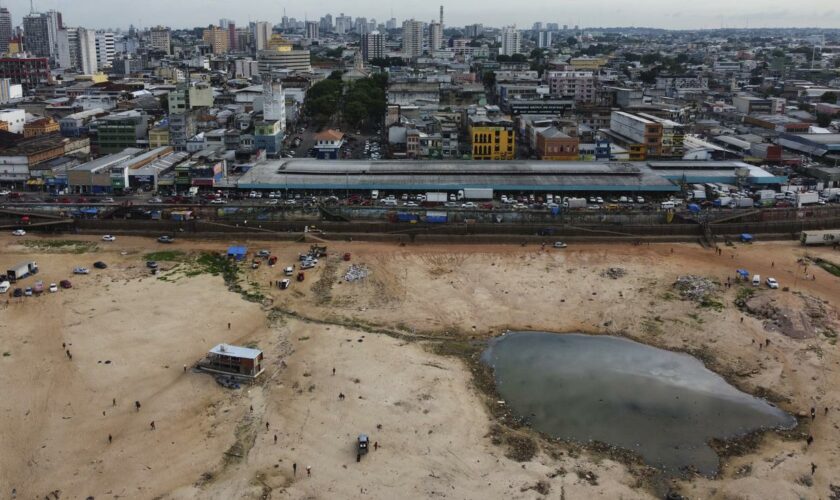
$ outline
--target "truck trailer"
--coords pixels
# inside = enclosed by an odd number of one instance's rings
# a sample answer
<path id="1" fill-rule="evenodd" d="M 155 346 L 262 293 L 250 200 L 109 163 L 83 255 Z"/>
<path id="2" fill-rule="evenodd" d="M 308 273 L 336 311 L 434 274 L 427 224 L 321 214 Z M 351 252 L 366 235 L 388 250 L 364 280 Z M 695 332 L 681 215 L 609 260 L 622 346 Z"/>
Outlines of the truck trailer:
<path id="1" fill-rule="evenodd" d="M 426 196 L 425 203 L 444 203 L 448 201 L 448 196 L 446 192 L 427 192 L 425 196 Z"/>
<path id="2" fill-rule="evenodd" d="M 489 188 L 465 188 L 459 192 L 459 199 L 474 200 L 493 200 L 493 189 Z"/>
<path id="3" fill-rule="evenodd" d="M 803 192 L 796 194 L 796 200 L 797 206 L 799 206 L 811 204 L 815 204 L 819 202 L 819 196 L 817 192 Z"/>
<path id="4" fill-rule="evenodd" d="M 13 283 L 30 275 L 38 274 L 38 267 L 36 261 L 29 261 L 18 264 L 7 270 L 8 280 Z"/>
<path id="5" fill-rule="evenodd" d="M 825 230 L 821 231 L 803 231 L 801 234 L 800 241 L 802 245 L 831 245 L 840 243 L 840 230 Z"/>

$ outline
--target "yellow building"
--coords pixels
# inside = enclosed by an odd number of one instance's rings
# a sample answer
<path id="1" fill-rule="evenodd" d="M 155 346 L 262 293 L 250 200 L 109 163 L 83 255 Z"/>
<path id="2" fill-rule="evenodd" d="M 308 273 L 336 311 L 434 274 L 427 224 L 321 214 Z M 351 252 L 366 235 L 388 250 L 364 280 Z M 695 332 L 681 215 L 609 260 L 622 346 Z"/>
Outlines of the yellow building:
<path id="1" fill-rule="evenodd" d="M 94 84 L 99 83 L 103 83 L 109 81 L 108 75 L 100 72 L 100 73 L 91 74 L 87 75 L 77 75 L 75 78 L 76 81 L 88 81 L 94 83 Z"/>
<path id="2" fill-rule="evenodd" d="M 150 148 L 154 148 L 166 146 L 170 146 L 170 133 L 168 127 L 155 127 L 150 130 L 148 135 L 149 143 Z"/>
<path id="3" fill-rule="evenodd" d="M 584 57 L 571 58 L 569 64 L 578 70 L 598 70 L 603 66 L 607 64 L 607 60 L 603 58 L 591 57 L 584 56 Z"/>
<path id="4" fill-rule="evenodd" d="M 472 159 L 477 160 L 515 160 L 515 133 L 512 120 L 505 115 L 491 116 L 481 114 L 469 116 L 469 135 L 471 143 Z"/>
<path id="5" fill-rule="evenodd" d="M 227 30 L 215 26 L 211 26 L 203 31 L 203 41 L 211 46 L 213 54 L 224 54 L 228 52 L 229 46 L 229 39 L 230 35 Z"/>
<path id="6" fill-rule="evenodd" d="M 24 137 L 27 138 L 34 137 L 51 133 L 58 132 L 60 128 L 58 122 L 49 117 L 32 121 L 24 124 Z"/>

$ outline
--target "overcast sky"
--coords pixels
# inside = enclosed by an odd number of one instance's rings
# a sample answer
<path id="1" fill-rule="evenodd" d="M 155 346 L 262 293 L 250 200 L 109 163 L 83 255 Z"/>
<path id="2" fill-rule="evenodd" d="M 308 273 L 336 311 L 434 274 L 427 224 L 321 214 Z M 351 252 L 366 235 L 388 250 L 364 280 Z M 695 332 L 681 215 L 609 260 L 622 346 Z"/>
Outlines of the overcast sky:
<path id="1" fill-rule="evenodd" d="M 480 23 L 490 26 L 500 26 L 513 23 L 528 28 L 536 21 L 582 26 L 639 26 L 683 29 L 731 27 L 812 27 L 840 28 L 840 0 L 707 0 L 687 3 L 671 0 L 461 0 L 450 5 L 444 2 L 446 26 L 462 26 L 469 23 Z M 42 11 L 52 9 L 60 10 L 67 25 L 94 28 L 163 25 L 174 27 L 190 27 L 218 23 L 219 18 L 230 18 L 240 25 L 257 19 L 278 23 L 283 14 L 284 2 L 276 0 L 35 0 L 36 9 Z M 320 0 L 316 2 L 287 1 L 286 14 L 291 18 L 316 20 L 328 12 L 334 17 L 342 12 L 355 17 L 364 16 L 382 22 L 393 15 L 400 23 L 403 19 L 412 18 L 427 21 L 438 17 L 438 2 L 378 0 Z M 20 24 L 22 16 L 30 11 L 29 0 L 0 0 L 1 5 L 11 10 L 15 24 Z"/>

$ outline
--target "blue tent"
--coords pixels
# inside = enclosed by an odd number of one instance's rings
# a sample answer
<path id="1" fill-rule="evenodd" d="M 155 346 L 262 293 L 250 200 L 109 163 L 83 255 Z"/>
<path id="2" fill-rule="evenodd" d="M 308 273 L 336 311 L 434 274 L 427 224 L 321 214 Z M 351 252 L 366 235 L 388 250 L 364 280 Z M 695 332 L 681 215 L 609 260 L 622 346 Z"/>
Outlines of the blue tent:
<path id="1" fill-rule="evenodd" d="M 699 213 L 701 210 L 700 206 L 696 204 L 689 204 L 687 209 L 693 213 Z"/>
<path id="2" fill-rule="evenodd" d="M 753 237 L 751 234 L 747 233 L 742 233 L 740 237 L 742 242 L 752 242 L 753 238 Z"/>
<path id="3" fill-rule="evenodd" d="M 736 272 L 739 276 L 745 279 L 749 277 L 749 272 L 745 269 L 738 269 Z"/>
<path id="4" fill-rule="evenodd" d="M 247 252 L 247 248 L 243 246 L 230 246 L 227 251 L 227 256 L 233 258 L 238 261 L 244 260 L 246 256 Z"/>

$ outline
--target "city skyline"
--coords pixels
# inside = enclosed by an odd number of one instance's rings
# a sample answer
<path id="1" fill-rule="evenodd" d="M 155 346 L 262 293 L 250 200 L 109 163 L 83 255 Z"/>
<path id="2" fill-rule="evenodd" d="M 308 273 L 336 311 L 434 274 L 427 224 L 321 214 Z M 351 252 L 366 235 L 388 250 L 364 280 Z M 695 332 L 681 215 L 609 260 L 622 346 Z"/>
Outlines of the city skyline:
<path id="1" fill-rule="evenodd" d="M 503 4 L 491 9 L 484 3 L 461 2 L 453 5 L 443 4 L 446 11 L 446 25 L 455 27 L 475 23 L 498 27 L 513 24 L 525 30 L 535 22 L 595 28 L 618 27 L 645 27 L 669 29 L 770 28 L 806 27 L 840 28 L 840 10 L 832 0 L 804 0 L 791 9 L 789 2 L 778 0 L 763 1 L 749 0 L 734 4 L 720 0 L 711 0 L 702 4 L 675 7 L 663 0 L 642 0 L 631 5 L 615 0 L 586 1 L 569 0 L 560 6 L 548 0 L 535 0 L 513 7 Z M 112 0 L 106 3 L 90 0 L 35 0 L 35 11 L 62 10 L 66 25 L 99 28 L 127 28 L 131 25 L 142 27 L 164 25 L 176 28 L 188 28 L 218 23 L 219 18 L 233 19 L 237 24 L 264 19 L 278 25 L 284 11 L 284 5 L 270 0 L 249 0 L 246 5 L 237 5 L 221 0 L 185 0 L 175 3 L 165 0 L 146 0 L 142 12 L 135 11 L 136 3 L 128 0 Z M 393 16 L 400 22 L 410 18 L 427 22 L 437 17 L 437 4 L 409 7 L 364 0 L 350 4 L 328 0 L 317 5 L 317 11 L 292 4 L 285 7 L 286 16 L 302 20 L 317 20 L 326 13 L 335 16 L 343 12 L 348 16 L 374 18 L 381 23 Z M 23 16 L 30 12 L 30 0 L 3 0 L 0 4 L 11 11 L 15 26 L 20 25 Z"/>

